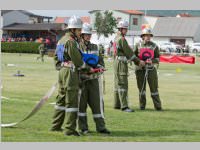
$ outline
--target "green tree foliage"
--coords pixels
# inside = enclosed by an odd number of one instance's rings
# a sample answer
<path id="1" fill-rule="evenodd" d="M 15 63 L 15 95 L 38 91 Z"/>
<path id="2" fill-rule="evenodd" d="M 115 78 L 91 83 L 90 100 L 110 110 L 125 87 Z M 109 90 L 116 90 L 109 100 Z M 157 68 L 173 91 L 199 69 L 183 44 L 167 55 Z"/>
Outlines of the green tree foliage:
<path id="1" fill-rule="evenodd" d="M 115 31 L 116 26 L 117 28 L 117 20 L 113 17 L 113 13 L 108 11 L 106 11 L 102 14 L 101 12 L 96 12 L 95 17 L 95 23 L 94 25 L 97 32 L 98 38 L 102 35 L 104 35 L 106 37 L 110 36 L 109 35 L 114 33 Z"/>

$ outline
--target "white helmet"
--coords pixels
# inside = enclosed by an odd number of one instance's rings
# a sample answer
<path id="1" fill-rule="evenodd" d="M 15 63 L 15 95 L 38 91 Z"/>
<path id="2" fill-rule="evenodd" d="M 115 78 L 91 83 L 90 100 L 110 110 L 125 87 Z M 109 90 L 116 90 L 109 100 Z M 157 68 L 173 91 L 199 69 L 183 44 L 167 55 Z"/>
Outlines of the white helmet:
<path id="1" fill-rule="evenodd" d="M 81 33 L 84 34 L 92 34 L 92 28 L 90 24 L 88 23 L 84 23 L 82 27 L 82 29 Z"/>
<path id="2" fill-rule="evenodd" d="M 120 20 L 117 26 L 117 28 L 126 28 L 127 29 L 129 25 L 128 21 L 122 20 L 121 22 Z"/>
<path id="3" fill-rule="evenodd" d="M 151 26 L 148 24 L 143 24 L 142 27 L 142 32 L 141 37 L 144 35 L 151 35 L 153 38 L 152 29 L 151 31 Z"/>
<path id="4" fill-rule="evenodd" d="M 141 37 L 144 35 L 151 35 L 153 37 L 152 31 L 151 28 L 144 28 L 142 31 Z"/>
<path id="5" fill-rule="evenodd" d="M 80 28 L 81 30 L 82 26 L 82 22 L 80 18 L 81 17 L 76 16 L 72 16 L 69 20 L 68 22 L 68 26 L 67 29 Z"/>

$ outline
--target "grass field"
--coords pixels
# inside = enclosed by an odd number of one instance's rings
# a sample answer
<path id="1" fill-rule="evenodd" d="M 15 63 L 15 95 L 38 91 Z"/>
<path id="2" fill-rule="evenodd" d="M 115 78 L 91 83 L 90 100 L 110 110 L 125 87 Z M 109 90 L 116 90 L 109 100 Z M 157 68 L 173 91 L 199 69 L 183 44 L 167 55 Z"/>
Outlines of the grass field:
<path id="1" fill-rule="evenodd" d="M 105 108 L 106 122 L 107 128 L 113 133 L 110 135 L 101 135 L 95 132 L 95 125 L 93 121 L 90 109 L 88 109 L 89 117 L 89 129 L 94 132 L 86 136 L 76 137 L 66 137 L 61 133 L 53 133 L 49 131 L 51 124 L 54 106 L 48 103 L 55 102 L 55 98 L 57 91 L 54 94 L 36 115 L 28 120 L 12 128 L 1 128 L 2 141 L 20 141 L 27 142 L 56 141 L 65 142 L 86 141 L 90 142 L 95 141 L 119 142 L 128 141 L 200 141 L 200 65 L 199 60 L 195 65 L 175 64 L 160 64 L 159 69 L 159 90 L 163 105 L 164 111 L 160 112 L 154 111 L 152 101 L 150 97 L 149 88 L 147 91 L 147 111 L 139 111 L 138 92 L 136 85 L 136 80 L 133 71 L 130 71 L 129 82 L 129 105 L 137 111 L 133 113 L 126 113 L 119 111 L 113 109 L 113 75 L 112 62 L 105 60 L 108 71 L 105 72 L 106 81 Z M 1 119 L 2 123 L 9 123 L 18 121 L 24 117 L 28 113 L 29 113 L 36 103 L 50 88 L 57 80 L 57 72 L 54 67 L 52 58 L 45 56 L 45 63 L 36 60 L 37 55 L 27 54 L 22 54 L 20 57 L 19 54 L 10 54 L 2 53 L 2 79 L 3 83 L 2 96 L 9 98 L 10 99 L 2 99 L 1 106 Z M 26 74 L 23 78 L 13 76 L 17 71 L 21 69 L 21 73 Z M 8 67 L 7 64 L 15 64 L 18 66 L 12 67 Z M 176 72 L 176 68 L 181 68 L 182 72 Z"/>

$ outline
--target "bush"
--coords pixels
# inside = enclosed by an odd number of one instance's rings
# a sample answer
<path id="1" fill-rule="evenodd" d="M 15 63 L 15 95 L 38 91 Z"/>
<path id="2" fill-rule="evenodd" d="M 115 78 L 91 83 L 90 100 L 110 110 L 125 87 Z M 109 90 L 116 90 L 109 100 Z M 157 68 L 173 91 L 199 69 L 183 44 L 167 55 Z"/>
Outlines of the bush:
<path id="1" fill-rule="evenodd" d="M 13 53 L 39 53 L 38 46 L 39 48 L 40 43 L 30 42 L 2 42 L 1 45 L 1 50 L 2 52 Z"/>

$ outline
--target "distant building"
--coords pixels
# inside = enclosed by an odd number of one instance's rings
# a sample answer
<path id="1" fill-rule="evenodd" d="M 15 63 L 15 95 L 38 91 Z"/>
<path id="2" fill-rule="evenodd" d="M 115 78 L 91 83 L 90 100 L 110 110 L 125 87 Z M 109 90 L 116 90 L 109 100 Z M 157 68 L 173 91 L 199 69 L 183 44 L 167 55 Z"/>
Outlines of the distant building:
<path id="1" fill-rule="evenodd" d="M 125 20 L 129 22 L 129 26 L 127 36 L 128 43 L 132 46 L 134 45 L 134 43 L 138 41 L 141 33 L 141 26 L 143 23 L 143 17 L 144 13 L 140 11 L 134 10 L 108 10 L 113 12 L 113 15 L 116 19 L 118 23 L 121 20 Z M 96 12 L 100 12 L 102 13 L 106 10 L 91 10 L 93 11 L 89 11 L 91 20 L 91 24 L 93 25 L 93 29 L 95 29 L 94 26 L 95 20 L 95 16 Z M 114 36 L 115 35 L 111 35 L 108 39 L 107 37 L 106 44 L 107 44 L 112 40 L 113 42 Z M 94 37 L 97 37 L 97 35 L 94 35 Z"/>
<path id="2" fill-rule="evenodd" d="M 155 41 L 159 43 L 162 42 L 174 42 L 179 44 L 186 45 L 190 44 L 194 42 L 200 42 L 200 17 L 182 17 L 178 18 L 174 17 L 159 17 L 153 29 L 154 39 Z"/>
<path id="3" fill-rule="evenodd" d="M 140 30 L 142 22 L 142 17 L 144 13 L 136 10 L 109 10 L 113 12 L 113 16 L 116 18 L 118 22 L 121 20 L 127 20 L 129 23 L 129 30 L 136 31 Z M 89 12 L 91 16 L 91 22 L 93 25 L 93 29 L 94 27 L 95 17 L 95 13 L 99 11 L 102 12 L 104 12 L 104 10 L 92 10 L 94 11 L 89 11 Z"/>
<path id="4" fill-rule="evenodd" d="M 117 20 L 118 21 L 123 19 L 129 21 L 129 29 L 127 35 L 127 39 L 129 43 L 131 46 L 135 44 L 140 40 L 142 39 L 140 38 L 141 32 L 141 28 L 142 24 L 148 24 L 151 26 L 154 35 L 153 40 L 158 43 L 169 42 L 174 42 L 178 44 L 185 45 L 192 44 L 190 43 L 196 42 L 200 42 L 200 11 L 183 11 L 179 10 L 175 11 L 163 10 L 149 10 L 145 11 L 131 10 L 111 10 L 113 13 L 113 15 Z M 94 26 L 95 18 L 95 14 L 97 11 L 104 12 L 103 10 L 94 10 L 89 12 L 91 15 L 91 22 Z M 114 36 L 112 35 L 111 35 L 106 42 L 107 44 L 109 40 L 113 40 Z M 171 17 L 164 17 L 166 16 L 173 16 Z M 96 35 L 93 36 L 96 37 Z"/>
<path id="5" fill-rule="evenodd" d="M 3 26 L 5 26 L 15 23 L 28 23 L 32 24 L 37 23 L 41 23 L 48 22 L 48 24 L 53 17 L 43 16 L 37 15 L 27 11 L 23 10 L 2 10 L 1 12 L 4 19 L 3 24 Z"/>
<path id="6" fill-rule="evenodd" d="M 179 14 L 175 17 L 179 17 L 177 18 L 182 17 L 191 17 L 193 16 L 187 13 L 182 13 L 180 14 Z"/>
<path id="7" fill-rule="evenodd" d="M 69 21 L 70 17 L 56 17 L 54 21 L 54 23 L 63 23 L 68 24 L 68 19 Z M 88 16 L 83 16 L 85 17 L 80 17 L 83 23 L 90 23 L 90 17 Z"/>
<path id="8" fill-rule="evenodd" d="M 37 15 L 27 11 L 23 10 L 2 10 L 1 13 L 3 20 L 3 37 L 7 38 L 11 37 L 12 38 L 25 37 L 27 40 L 31 38 L 34 40 L 41 37 L 45 39 L 46 38 L 47 38 L 51 39 L 55 46 L 56 40 L 57 42 L 64 33 L 64 29 L 66 28 L 66 24 L 64 23 L 54 23 L 50 20 L 54 18 L 53 17 L 43 16 Z"/>
<path id="9" fill-rule="evenodd" d="M 6 26 L 3 27 L 4 35 L 5 36 L 7 36 L 15 38 L 20 37 L 31 38 L 35 39 L 41 37 L 45 38 L 47 37 L 51 38 L 55 38 L 56 41 L 61 38 L 59 37 L 62 36 L 63 32 L 63 30 L 67 27 L 63 24 L 53 23 L 39 23 L 35 24 L 19 23 L 13 23 L 13 24 Z"/>
<path id="10" fill-rule="evenodd" d="M 200 10 L 139 10 L 143 12 L 144 12 L 146 16 L 150 16 L 165 17 L 175 17 L 179 14 L 188 14 L 194 17 L 200 17 Z"/>

